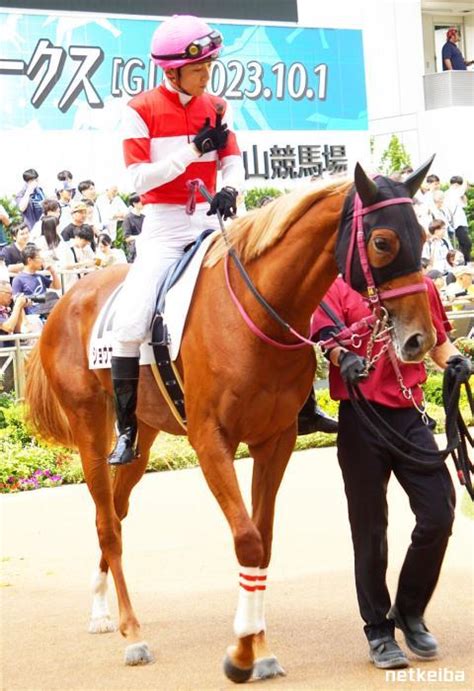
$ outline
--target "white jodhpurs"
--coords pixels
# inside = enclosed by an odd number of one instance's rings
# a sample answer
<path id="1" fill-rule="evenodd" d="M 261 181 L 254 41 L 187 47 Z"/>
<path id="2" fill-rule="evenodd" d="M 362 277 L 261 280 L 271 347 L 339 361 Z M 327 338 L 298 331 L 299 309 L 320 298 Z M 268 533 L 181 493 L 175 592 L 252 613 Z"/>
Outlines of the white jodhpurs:
<path id="1" fill-rule="evenodd" d="M 218 222 L 215 216 L 210 217 L 206 216 L 209 204 L 197 204 L 195 213 L 191 216 L 187 215 L 183 206 L 178 205 L 155 204 L 146 206 L 142 233 L 137 239 L 137 256 L 129 271 L 118 299 L 114 326 L 113 355 L 121 357 L 138 357 L 140 346 L 149 331 L 155 308 L 158 291 L 169 267 L 182 256 L 185 247 L 196 239 L 201 232 L 207 228 L 218 228 Z"/>

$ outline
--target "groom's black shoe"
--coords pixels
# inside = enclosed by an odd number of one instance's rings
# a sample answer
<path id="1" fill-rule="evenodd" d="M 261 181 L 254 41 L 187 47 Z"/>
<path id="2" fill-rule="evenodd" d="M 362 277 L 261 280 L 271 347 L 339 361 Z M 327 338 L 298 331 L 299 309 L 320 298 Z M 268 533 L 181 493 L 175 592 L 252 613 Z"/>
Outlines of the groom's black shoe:
<path id="1" fill-rule="evenodd" d="M 394 621 L 396 627 L 403 632 L 407 646 L 414 653 L 420 657 L 425 658 L 435 658 L 438 654 L 438 645 L 434 636 L 430 633 L 425 624 L 422 616 L 417 616 L 403 615 L 394 604 L 388 614 L 388 618 Z"/>

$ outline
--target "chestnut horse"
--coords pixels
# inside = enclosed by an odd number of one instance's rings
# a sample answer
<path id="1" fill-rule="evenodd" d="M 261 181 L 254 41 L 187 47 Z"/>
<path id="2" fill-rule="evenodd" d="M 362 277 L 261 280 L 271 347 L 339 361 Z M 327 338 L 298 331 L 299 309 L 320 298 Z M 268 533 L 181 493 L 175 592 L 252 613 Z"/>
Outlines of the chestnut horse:
<path id="1" fill-rule="evenodd" d="M 275 499 L 296 439 L 298 414 L 310 391 L 315 371 L 314 349 L 305 344 L 300 349 L 278 349 L 256 336 L 243 321 L 228 292 L 223 264 L 226 248 L 220 237 L 208 255 L 196 286 L 177 363 L 184 385 L 189 439 L 198 456 L 203 473 L 231 528 L 239 569 L 239 599 L 234 624 L 236 644 L 228 649 L 224 665 L 226 675 L 235 682 L 273 677 L 284 672 L 268 646 L 263 608 L 267 568 L 270 562 Z M 141 367 L 138 400 L 140 457 L 113 472 L 107 463 L 113 437 L 112 390 L 109 370 L 88 370 L 88 346 L 91 329 L 102 306 L 125 275 L 126 267 L 113 267 L 81 279 L 56 305 L 30 358 L 26 397 L 31 421 L 41 436 L 79 449 L 84 476 L 96 506 L 96 521 L 101 557 L 95 580 L 90 632 L 113 631 L 106 600 L 108 569 L 112 572 L 119 604 L 119 630 L 126 640 L 125 662 L 131 665 L 153 660 L 130 600 L 122 566 L 121 520 L 127 515 L 130 493 L 145 471 L 151 445 L 160 429 L 176 435 L 183 432 L 160 395 L 149 366 Z M 228 230 L 228 239 L 245 265 L 254 284 L 277 312 L 301 334 L 307 334 L 311 315 L 336 276 L 335 245 L 345 197 L 354 189 L 347 180 L 311 187 L 285 195 L 265 207 L 233 221 Z M 433 345 L 433 329 L 425 292 L 413 292 L 384 302 L 393 319 L 394 338 L 402 359 L 418 361 Z M 232 263 L 228 266 L 233 290 L 251 319 L 265 335 L 290 346 L 296 339 L 276 322 L 253 296 Z M 378 223 L 376 243 L 366 236 L 369 264 L 388 266 L 399 250 L 390 218 L 391 209 L 384 209 L 387 220 L 386 242 L 379 243 L 385 231 Z M 247 444 L 254 461 L 252 485 L 252 516 L 244 505 L 233 464 L 236 449 L 241 440 Z M 357 165 L 354 186 L 366 207 L 376 198 L 378 186 Z M 382 285 L 383 289 L 423 283 L 422 274 L 417 270 Z M 427 171 L 427 165 L 407 179 L 404 196 L 413 195 Z M 406 213 L 415 214 L 405 198 Z"/>

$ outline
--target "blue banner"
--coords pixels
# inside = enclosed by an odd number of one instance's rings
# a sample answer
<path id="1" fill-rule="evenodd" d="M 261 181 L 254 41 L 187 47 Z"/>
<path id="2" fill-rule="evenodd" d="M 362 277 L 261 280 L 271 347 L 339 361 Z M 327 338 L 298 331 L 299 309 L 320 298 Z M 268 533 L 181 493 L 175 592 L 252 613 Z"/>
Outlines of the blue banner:
<path id="1" fill-rule="evenodd" d="M 158 23 L 152 20 L 130 19 L 81 14 L 67 16 L 30 14 L 0 13 L 0 125 L 1 129 L 34 128 L 41 130 L 109 130 L 118 125 L 122 101 L 159 83 L 163 76 L 149 59 L 150 39 Z M 226 97 L 232 105 L 235 130 L 368 130 L 362 35 L 360 30 L 306 28 L 279 26 L 211 23 L 224 34 L 225 48 L 213 66 L 210 91 Z"/>

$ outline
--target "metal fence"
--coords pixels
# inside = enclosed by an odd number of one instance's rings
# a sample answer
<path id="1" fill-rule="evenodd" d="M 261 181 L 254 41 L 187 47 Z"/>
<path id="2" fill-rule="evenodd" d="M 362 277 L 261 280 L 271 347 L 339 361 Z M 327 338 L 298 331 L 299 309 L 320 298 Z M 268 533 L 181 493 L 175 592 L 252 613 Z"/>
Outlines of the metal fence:
<path id="1" fill-rule="evenodd" d="M 24 397 L 25 385 L 25 364 L 28 356 L 42 332 L 34 332 L 23 334 L 15 334 L 0 336 L 0 389 L 8 391 L 14 390 L 17 399 L 21 399 Z"/>

